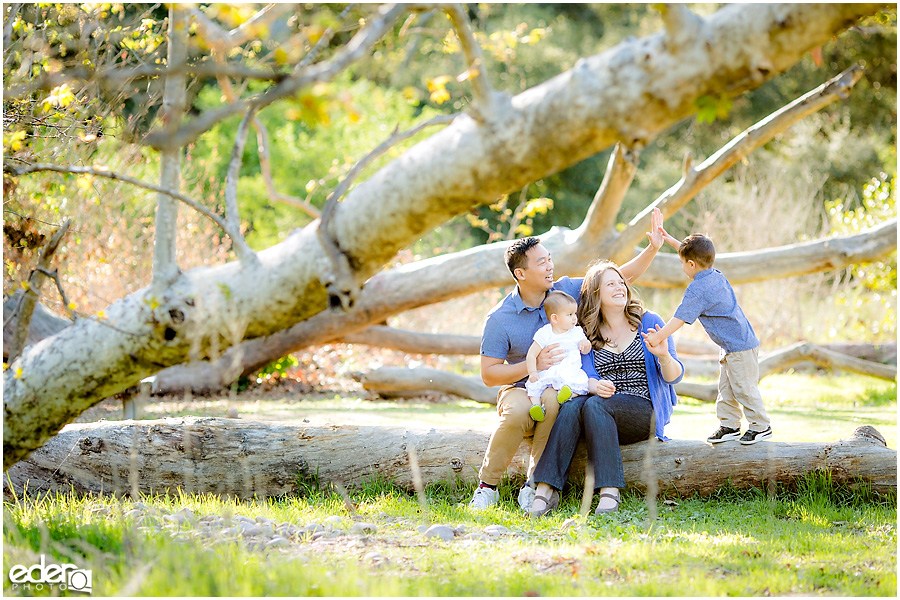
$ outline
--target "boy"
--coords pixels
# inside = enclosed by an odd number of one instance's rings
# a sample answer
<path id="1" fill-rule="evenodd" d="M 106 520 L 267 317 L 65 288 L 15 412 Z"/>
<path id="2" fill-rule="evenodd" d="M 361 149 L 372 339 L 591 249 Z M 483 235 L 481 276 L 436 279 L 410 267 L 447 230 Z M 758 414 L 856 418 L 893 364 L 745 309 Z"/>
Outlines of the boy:
<path id="1" fill-rule="evenodd" d="M 773 435 L 758 387 L 759 372 L 758 359 L 759 341 L 737 302 L 733 289 L 721 272 L 712 268 L 715 258 L 715 249 L 712 241 L 703 234 L 692 234 L 680 243 L 669 235 L 665 240 L 677 248 L 684 272 L 692 281 L 687 288 L 682 301 L 674 315 L 663 328 L 642 334 L 649 345 L 656 346 L 686 323 L 691 323 L 698 319 L 710 337 L 720 348 L 720 374 L 716 404 L 716 413 L 721 425 L 706 441 L 713 444 L 738 439 L 745 445 L 754 444 Z M 748 430 L 740 436 L 741 408 L 749 423 Z"/>

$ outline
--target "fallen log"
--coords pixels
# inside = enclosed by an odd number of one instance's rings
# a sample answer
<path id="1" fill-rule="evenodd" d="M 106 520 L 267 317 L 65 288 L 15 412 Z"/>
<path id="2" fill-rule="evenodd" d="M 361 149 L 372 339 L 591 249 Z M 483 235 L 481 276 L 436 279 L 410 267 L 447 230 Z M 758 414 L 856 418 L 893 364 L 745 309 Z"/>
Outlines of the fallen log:
<path id="1" fill-rule="evenodd" d="M 897 381 L 897 365 L 887 365 L 847 355 L 805 342 L 801 342 L 768 354 L 761 358 L 759 365 L 760 379 L 772 374 L 783 372 L 799 364 L 810 362 L 822 368 L 851 372 L 890 381 Z M 676 393 L 709 402 L 714 402 L 717 395 L 717 384 L 700 384 L 687 382 L 676 385 Z"/>
<path id="2" fill-rule="evenodd" d="M 466 376 L 431 368 L 381 367 L 365 373 L 355 372 L 350 376 L 362 384 L 367 391 L 391 395 L 395 392 L 421 391 L 426 390 L 452 394 L 478 402 L 496 405 L 499 387 L 487 387 L 478 376 Z"/>
<path id="3" fill-rule="evenodd" d="M 414 447 L 423 483 L 460 480 L 475 482 L 490 435 L 490 431 L 454 429 L 416 429 L 368 426 L 307 426 L 299 423 L 247 422 L 228 419 L 192 417 L 151 421 L 130 421 L 71 424 L 28 457 L 8 469 L 3 483 L 18 490 L 117 493 L 160 493 L 180 489 L 186 492 L 265 497 L 296 493 L 300 481 L 316 476 L 322 484 L 360 485 L 378 474 L 409 490 L 414 487 L 408 452 Z M 829 471 L 835 483 L 852 485 L 862 480 L 881 493 L 897 493 L 897 452 L 885 446 L 884 439 L 873 427 L 859 427 L 848 439 L 823 443 L 793 443 L 767 442 L 749 446 L 728 442 L 714 446 L 698 440 L 647 441 L 622 448 L 627 487 L 642 490 L 655 479 L 663 495 L 710 494 L 727 482 L 741 489 L 772 481 L 787 485 L 813 471 Z M 523 475 L 527 467 L 529 443 L 522 443 L 508 470 L 509 475 Z M 582 478 L 586 455 L 581 447 L 571 470 L 573 480 Z"/>

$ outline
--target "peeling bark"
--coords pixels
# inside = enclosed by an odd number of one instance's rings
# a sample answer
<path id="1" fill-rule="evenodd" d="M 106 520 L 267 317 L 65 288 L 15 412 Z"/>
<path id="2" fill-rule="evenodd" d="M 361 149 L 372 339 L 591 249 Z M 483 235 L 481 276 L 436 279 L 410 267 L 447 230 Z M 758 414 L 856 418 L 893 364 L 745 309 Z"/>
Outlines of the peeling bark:
<path id="1" fill-rule="evenodd" d="M 6 472 L 3 485 L 33 491 L 160 493 L 182 489 L 189 493 L 231 494 L 243 497 L 278 496 L 297 492 L 298 478 L 316 475 L 323 484 L 359 485 L 377 474 L 407 489 L 414 488 L 409 456 L 414 447 L 423 483 L 453 480 L 457 477 L 474 483 L 491 433 L 487 431 L 360 426 L 307 427 L 300 424 L 238 421 L 212 418 L 186 418 L 154 421 L 127 421 L 69 425 L 41 448 Z M 837 484 L 854 484 L 862 479 L 880 493 L 896 493 L 897 452 L 886 447 L 879 433 L 871 427 L 860 427 L 848 439 L 823 443 L 766 442 L 746 447 L 734 442 L 712 445 L 696 440 L 649 441 L 621 447 L 627 487 L 644 490 L 648 481 L 656 482 L 662 495 L 710 494 L 727 482 L 738 488 L 761 486 L 768 480 L 787 485 L 810 472 L 829 471 Z M 523 442 L 506 473 L 523 476 L 528 466 L 529 442 Z M 573 462 L 571 480 L 581 480 L 585 470 L 585 452 L 582 444 Z M 652 457 L 645 465 L 645 452 Z"/>

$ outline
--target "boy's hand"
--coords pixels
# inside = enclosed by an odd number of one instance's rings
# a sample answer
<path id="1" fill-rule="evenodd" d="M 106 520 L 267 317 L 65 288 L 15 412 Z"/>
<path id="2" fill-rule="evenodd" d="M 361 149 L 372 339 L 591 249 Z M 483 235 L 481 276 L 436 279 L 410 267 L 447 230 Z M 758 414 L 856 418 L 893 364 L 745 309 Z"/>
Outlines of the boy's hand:
<path id="1" fill-rule="evenodd" d="M 677 239 L 670 235 L 667 231 L 663 230 L 662 234 L 664 241 L 672 246 L 677 250 L 680 248 L 681 242 Z"/>
<path id="2" fill-rule="evenodd" d="M 579 350 L 581 354 L 588 354 L 592 348 L 590 342 L 587 340 L 580 340 L 578 346 Z"/>
<path id="3" fill-rule="evenodd" d="M 642 336 L 648 345 L 649 346 L 654 347 L 660 344 L 663 340 L 658 331 L 653 330 L 649 330 L 646 332 L 642 332 Z"/>
<path id="4" fill-rule="evenodd" d="M 539 378 L 537 373 L 531 373 L 533 374 L 529 374 L 528 381 L 533 383 L 537 381 L 538 381 Z"/>

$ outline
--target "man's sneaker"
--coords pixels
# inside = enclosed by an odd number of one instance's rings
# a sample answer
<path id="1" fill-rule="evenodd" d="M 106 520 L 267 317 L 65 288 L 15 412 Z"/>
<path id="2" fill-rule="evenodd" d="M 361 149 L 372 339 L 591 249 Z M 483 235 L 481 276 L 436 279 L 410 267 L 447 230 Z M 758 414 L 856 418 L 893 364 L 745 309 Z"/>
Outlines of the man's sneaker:
<path id="1" fill-rule="evenodd" d="M 723 426 L 720 426 L 712 435 L 707 438 L 707 442 L 714 444 L 739 439 L 741 435 L 740 433 L 740 429 L 736 429 Z"/>
<path id="2" fill-rule="evenodd" d="M 470 509 L 479 511 L 484 510 L 496 504 L 499 500 L 499 491 L 483 486 L 479 486 L 475 491 L 472 499 L 468 505 Z"/>
<path id="3" fill-rule="evenodd" d="M 526 484 L 526 485 L 522 487 L 518 495 L 518 504 L 523 511 L 527 513 L 531 511 L 536 491 L 535 489 Z"/>
<path id="4" fill-rule="evenodd" d="M 529 410 L 529 414 L 534 421 L 539 422 L 543 421 L 545 417 L 545 411 L 542 405 L 537 404 L 532 406 Z"/>
<path id="5" fill-rule="evenodd" d="M 740 439 L 740 443 L 743 445 L 751 445 L 770 437 L 773 435 L 771 427 L 767 427 L 764 431 L 747 430 Z"/>
<path id="6" fill-rule="evenodd" d="M 557 399 L 560 404 L 564 403 L 572 397 L 572 392 L 571 388 L 567 385 L 563 385 L 561 389 L 559 390 L 557 395 Z"/>

